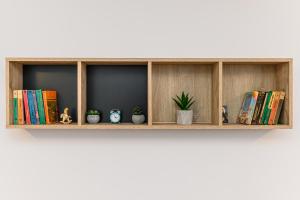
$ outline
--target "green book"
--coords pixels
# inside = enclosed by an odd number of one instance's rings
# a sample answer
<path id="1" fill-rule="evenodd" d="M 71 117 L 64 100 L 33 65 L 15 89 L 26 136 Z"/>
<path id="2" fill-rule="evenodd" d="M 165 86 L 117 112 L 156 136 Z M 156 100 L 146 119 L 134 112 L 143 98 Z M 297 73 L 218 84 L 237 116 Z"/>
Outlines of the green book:
<path id="1" fill-rule="evenodd" d="M 266 104 L 267 107 L 265 108 L 267 108 L 263 124 L 266 125 L 268 125 L 268 123 L 270 115 L 272 108 L 273 101 L 274 99 L 275 93 L 273 90 L 271 93 L 270 99 L 268 104 Z"/>
<path id="2" fill-rule="evenodd" d="M 265 120 L 266 122 L 267 120 L 266 121 L 267 115 L 269 111 L 268 112 L 269 107 L 269 103 L 272 95 L 272 91 L 268 91 L 270 92 L 267 92 L 266 96 L 264 109 L 262 115 L 262 119 L 260 124 L 265 124 Z"/>
<path id="3" fill-rule="evenodd" d="M 19 91 L 15 90 L 13 92 L 13 124 L 17 125 L 18 123 L 18 92 Z"/>
<path id="4" fill-rule="evenodd" d="M 39 120 L 40 124 L 46 124 L 45 114 L 44 110 L 44 106 L 42 94 L 42 90 L 36 90 L 36 97 L 38 110 Z"/>

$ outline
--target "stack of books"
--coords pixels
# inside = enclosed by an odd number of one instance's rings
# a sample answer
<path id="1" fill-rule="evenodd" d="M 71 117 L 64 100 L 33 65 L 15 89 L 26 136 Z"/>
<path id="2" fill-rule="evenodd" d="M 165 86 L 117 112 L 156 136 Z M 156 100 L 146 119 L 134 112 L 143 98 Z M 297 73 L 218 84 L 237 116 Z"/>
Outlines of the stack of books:
<path id="1" fill-rule="evenodd" d="M 261 91 L 253 91 L 251 92 L 247 92 L 244 99 L 241 110 L 238 117 L 238 123 L 251 125 L 274 125 L 278 124 L 278 122 L 283 105 L 284 100 L 285 96 L 285 91 L 267 91 L 269 92 Z"/>
<path id="2" fill-rule="evenodd" d="M 57 123 L 58 119 L 57 104 L 57 98 L 56 91 L 29 90 L 13 90 L 13 113 L 14 118 L 13 122 L 17 125 L 30 124 L 50 124 Z"/>

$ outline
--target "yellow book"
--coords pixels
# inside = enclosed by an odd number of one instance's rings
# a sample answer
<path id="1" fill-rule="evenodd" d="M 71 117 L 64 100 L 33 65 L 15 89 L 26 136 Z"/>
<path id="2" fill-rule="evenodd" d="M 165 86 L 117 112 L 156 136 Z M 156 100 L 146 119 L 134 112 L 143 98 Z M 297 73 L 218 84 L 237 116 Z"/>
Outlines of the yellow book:
<path id="1" fill-rule="evenodd" d="M 23 98 L 23 94 L 22 90 L 18 90 L 17 92 L 18 100 L 18 124 L 19 124 L 23 125 L 24 123 L 24 113 Z"/>

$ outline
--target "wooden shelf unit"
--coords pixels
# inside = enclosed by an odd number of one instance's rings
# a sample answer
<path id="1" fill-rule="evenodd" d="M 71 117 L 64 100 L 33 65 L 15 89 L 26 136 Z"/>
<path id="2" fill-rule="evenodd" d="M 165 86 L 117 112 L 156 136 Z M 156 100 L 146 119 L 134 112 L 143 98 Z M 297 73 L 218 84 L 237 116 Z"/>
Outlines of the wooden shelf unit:
<path id="1" fill-rule="evenodd" d="M 38 129 L 288 129 L 293 127 L 292 110 L 293 101 L 292 58 L 148 58 L 42 58 L 6 58 L 6 100 L 7 104 L 6 117 L 6 124 L 8 128 Z M 74 123 L 67 125 L 60 124 L 46 125 L 13 125 L 13 90 L 22 89 L 51 89 L 58 90 L 58 102 L 61 107 L 67 106 L 71 107 Z M 258 89 L 273 90 L 286 90 L 286 98 L 278 125 L 243 125 L 235 123 L 245 92 Z M 175 115 L 176 107 L 171 98 L 176 94 L 187 91 L 197 100 L 193 106 L 194 118 L 192 125 L 177 125 Z M 123 123 L 117 124 L 107 123 L 108 115 L 104 115 L 103 122 L 95 125 L 87 124 L 85 118 L 85 111 L 91 108 L 108 111 L 113 108 L 119 108 L 125 112 Z M 130 124 L 130 108 L 137 104 L 142 105 L 146 115 L 147 123 L 140 125 Z M 222 105 L 227 105 L 229 112 L 229 124 L 222 124 Z"/>

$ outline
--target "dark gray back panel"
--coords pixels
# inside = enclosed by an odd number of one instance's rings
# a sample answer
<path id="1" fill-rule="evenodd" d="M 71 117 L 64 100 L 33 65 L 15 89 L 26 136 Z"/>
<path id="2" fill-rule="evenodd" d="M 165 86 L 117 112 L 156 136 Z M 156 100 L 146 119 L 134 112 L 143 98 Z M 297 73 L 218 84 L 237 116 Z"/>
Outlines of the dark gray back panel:
<path id="1" fill-rule="evenodd" d="M 132 109 L 136 105 L 141 106 L 144 112 L 145 116 L 147 116 L 147 66 L 127 65 L 99 65 L 101 66 L 87 65 L 87 109 L 97 109 L 101 111 L 102 122 L 109 122 L 109 111 L 115 108 L 121 110 L 122 114 L 122 118 L 121 122 L 131 122 Z"/>
<path id="2" fill-rule="evenodd" d="M 45 65 L 23 65 L 23 89 L 34 90 L 38 89 L 47 90 L 57 90 L 57 98 L 58 104 L 59 114 L 63 112 L 64 107 L 69 107 L 71 113 L 72 119 L 75 123 L 77 120 L 77 65 L 57 65 L 53 66 Z"/>

